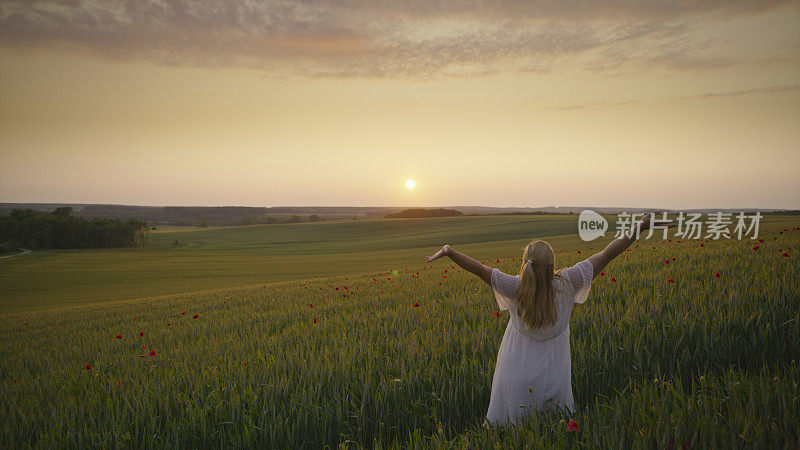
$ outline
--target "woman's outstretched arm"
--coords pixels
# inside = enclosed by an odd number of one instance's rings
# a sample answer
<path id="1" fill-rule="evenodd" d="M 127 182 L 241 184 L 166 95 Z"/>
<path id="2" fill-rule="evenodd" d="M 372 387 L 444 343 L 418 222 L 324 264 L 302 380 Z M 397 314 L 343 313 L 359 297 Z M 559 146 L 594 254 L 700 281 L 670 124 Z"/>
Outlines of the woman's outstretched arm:
<path id="1" fill-rule="evenodd" d="M 639 237 L 635 230 L 638 225 L 640 233 L 647 230 L 651 227 L 651 218 L 660 212 L 650 214 L 646 214 L 641 221 L 630 230 L 622 236 L 609 243 L 603 250 L 588 258 L 593 267 L 593 277 L 597 277 L 603 270 L 608 263 L 622 253 Z M 666 222 L 655 220 L 663 225 L 673 226 L 671 222 Z"/>
<path id="2" fill-rule="evenodd" d="M 448 257 L 459 266 L 465 270 L 476 275 L 491 286 L 491 278 L 492 268 L 487 266 L 468 256 L 455 250 L 448 245 L 444 245 L 440 251 L 433 255 L 425 258 L 426 262 L 431 262 L 444 256 Z"/>

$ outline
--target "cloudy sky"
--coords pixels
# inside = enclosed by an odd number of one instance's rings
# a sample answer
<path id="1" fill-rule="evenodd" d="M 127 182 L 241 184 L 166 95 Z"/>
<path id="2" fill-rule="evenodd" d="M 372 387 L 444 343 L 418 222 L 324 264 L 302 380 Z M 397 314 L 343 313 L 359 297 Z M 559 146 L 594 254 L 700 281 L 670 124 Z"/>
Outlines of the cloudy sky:
<path id="1" fill-rule="evenodd" d="M 507 206 L 585 205 L 606 206 L 800 208 L 800 1 L 648 1 L 391 1 L 387 0 L 229 1 L 0 0 L 0 202 L 56 202 L 173 205 L 484 205 Z M 406 179 L 417 180 L 414 190 L 404 188 Z"/>

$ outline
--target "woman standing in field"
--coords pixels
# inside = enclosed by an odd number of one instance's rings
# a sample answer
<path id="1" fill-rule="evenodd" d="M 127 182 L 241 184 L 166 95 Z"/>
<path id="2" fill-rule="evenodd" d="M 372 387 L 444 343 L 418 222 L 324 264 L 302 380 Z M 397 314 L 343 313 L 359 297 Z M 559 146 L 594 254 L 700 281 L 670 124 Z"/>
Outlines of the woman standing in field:
<path id="1" fill-rule="evenodd" d="M 519 275 L 511 276 L 497 269 L 486 266 L 446 245 L 437 253 L 425 259 L 428 263 L 446 255 L 464 269 L 476 275 L 492 287 L 500 310 L 510 310 L 510 318 L 498 354 L 492 384 L 491 397 L 486 419 L 491 425 L 505 425 L 535 411 L 548 409 L 565 410 L 571 413 L 575 411 L 571 382 L 570 335 L 568 323 L 573 304 L 587 301 L 592 281 L 608 263 L 628 248 L 639 235 L 632 231 L 613 241 L 600 252 L 568 268 L 556 271 L 554 252 L 548 243 L 540 240 L 533 241 L 525 249 Z M 647 215 L 638 225 L 640 231 L 649 229 L 651 215 Z"/>

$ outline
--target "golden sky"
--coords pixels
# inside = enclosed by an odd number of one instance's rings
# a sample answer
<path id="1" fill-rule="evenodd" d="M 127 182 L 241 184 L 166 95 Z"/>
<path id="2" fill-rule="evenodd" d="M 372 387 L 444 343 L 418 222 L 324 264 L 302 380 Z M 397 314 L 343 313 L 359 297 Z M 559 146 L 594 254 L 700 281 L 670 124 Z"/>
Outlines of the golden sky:
<path id="1" fill-rule="evenodd" d="M 0 1 L 0 202 L 57 202 L 155 205 L 572 206 L 800 208 L 800 2 L 734 0 L 629 2 L 624 0 L 583 2 L 542 1 L 422 2 L 308 0 L 296 2 L 94 1 Z M 414 190 L 404 188 L 407 179 L 417 180 Z"/>

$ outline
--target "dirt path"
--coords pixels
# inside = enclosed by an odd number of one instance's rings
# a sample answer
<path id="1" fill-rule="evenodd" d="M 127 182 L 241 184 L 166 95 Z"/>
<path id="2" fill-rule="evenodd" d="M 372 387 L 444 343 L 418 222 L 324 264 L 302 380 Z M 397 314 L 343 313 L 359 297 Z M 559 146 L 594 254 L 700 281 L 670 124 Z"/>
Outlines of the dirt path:
<path id="1" fill-rule="evenodd" d="M 0 259 L 13 257 L 17 256 L 24 255 L 31 253 L 31 250 L 27 249 L 21 249 L 24 251 L 21 253 L 14 254 L 12 255 L 0 256 Z"/>

